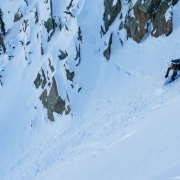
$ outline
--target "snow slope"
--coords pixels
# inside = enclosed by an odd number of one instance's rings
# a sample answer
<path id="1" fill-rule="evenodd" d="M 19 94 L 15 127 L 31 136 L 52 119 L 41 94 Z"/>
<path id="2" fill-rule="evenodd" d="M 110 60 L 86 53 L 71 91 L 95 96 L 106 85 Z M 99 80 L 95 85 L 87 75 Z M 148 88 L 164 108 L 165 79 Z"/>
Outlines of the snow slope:
<path id="1" fill-rule="evenodd" d="M 64 25 L 61 31 L 57 29 L 52 37 L 51 41 L 47 43 L 47 33 L 42 24 L 34 25 L 34 3 L 38 4 L 41 20 L 48 20 L 47 6 L 43 2 L 31 1 L 26 8 L 24 0 L 4 3 L 0 1 L 3 9 L 11 9 L 11 14 L 3 13 L 9 30 L 5 40 L 9 53 L 1 56 L 0 65 L 0 73 L 3 77 L 3 87 L 0 88 L 0 179 L 7 180 L 18 179 L 69 180 L 89 180 L 120 180 L 147 180 L 180 179 L 180 157 L 179 104 L 180 95 L 179 80 L 164 86 L 164 76 L 170 60 L 180 57 L 180 44 L 178 39 L 180 30 L 179 13 L 180 3 L 173 7 L 174 20 L 173 18 L 173 32 L 169 37 L 162 36 L 156 39 L 149 36 L 142 43 L 138 44 L 131 39 L 126 40 L 124 30 L 117 33 L 119 23 L 117 19 L 110 28 L 108 33 L 104 37 L 100 37 L 100 25 L 103 24 L 102 18 L 103 10 L 103 1 L 86 1 L 80 0 L 74 1 L 79 5 L 73 7 L 72 11 L 77 17 L 73 18 L 63 13 L 69 2 L 53 0 L 53 14 L 61 16 L 62 23 L 66 23 L 70 30 L 66 31 Z M 56 70 L 50 76 L 55 76 L 60 94 L 64 99 L 68 90 L 72 111 L 70 116 L 54 114 L 56 121 L 52 122 L 47 119 L 46 110 L 39 99 L 41 91 L 36 89 L 34 83 L 37 74 L 41 67 L 48 69 L 47 59 L 50 58 Z M 73 82 L 74 88 L 71 88 L 71 83 L 66 80 L 63 64 L 65 63 L 58 60 L 58 49 L 66 50 L 69 54 L 67 59 L 70 70 L 75 72 L 75 77 Z M 26 33 L 21 32 L 23 19 L 13 24 L 11 15 L 16 12 L 20 5 L 24 11 L 24 19 L 28 19 L 30 23 Z M 74 59 L 76 53 L 75 48 L 79 43 L 77 39 L 77 31 L 79 26 L 81 27 L 83 40 L 81 44 L 81 62 L 79 67 Z M 111 58 L 108 62 L 102 55 L 105 48 L 104 41 L 107 42 L 111 32 L 113 32 L 113 40 Z M 21 39 L 24 43 L 31 42 L 24 51 L 20 42 Z M 44 56 L 40 52 L 40 46 L 43 42 Z M 36 39 L 37 33 L 41 34 L 43 39 Z M 14 59 L 9 59 L 7 55 L 14 55 Z M 123 40 L 123 47 L 119 41 L 119 37 Z M 81 91 L 77 93 L 78 87 L 82 87 Z M 33 51 L 32 55 L 27 53 Z M 27 54 L 27 60 L 24 59 Z"/>

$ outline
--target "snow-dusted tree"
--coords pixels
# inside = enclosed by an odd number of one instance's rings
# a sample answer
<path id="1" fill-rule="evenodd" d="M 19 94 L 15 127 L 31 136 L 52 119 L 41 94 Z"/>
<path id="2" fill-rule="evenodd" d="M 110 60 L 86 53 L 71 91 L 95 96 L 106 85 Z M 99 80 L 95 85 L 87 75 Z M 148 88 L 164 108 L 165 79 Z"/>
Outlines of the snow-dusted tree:
<path id="1" fill-rule="evenodd" d="M 3 20 L 3 15 L 4 15 L 0 7 L 0 32 L 4 37 L 6 33 L 5 26 L 5 24 Z"/>

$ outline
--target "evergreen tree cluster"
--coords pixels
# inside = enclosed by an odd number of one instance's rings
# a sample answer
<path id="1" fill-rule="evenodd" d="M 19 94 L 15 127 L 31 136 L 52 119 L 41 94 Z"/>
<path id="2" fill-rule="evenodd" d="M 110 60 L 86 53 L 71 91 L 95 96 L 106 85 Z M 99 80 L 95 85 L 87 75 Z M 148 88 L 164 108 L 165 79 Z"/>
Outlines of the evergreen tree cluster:
<path id="1" fill-rule="evenodd" d="M 5 28 L 5 24 L 3 20 L 3 15 L 4 15 L 0 7 L 0 31 L 1 35 L 5 36 L 6 32 Z"/>

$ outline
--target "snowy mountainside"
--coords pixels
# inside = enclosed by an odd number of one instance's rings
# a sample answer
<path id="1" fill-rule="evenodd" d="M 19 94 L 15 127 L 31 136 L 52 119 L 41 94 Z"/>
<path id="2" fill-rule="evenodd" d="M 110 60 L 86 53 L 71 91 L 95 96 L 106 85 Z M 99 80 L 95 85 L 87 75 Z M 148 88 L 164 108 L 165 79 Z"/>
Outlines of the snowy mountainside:
<path id="1" fill-rule="evenodd" d="M 180 176 L 179 145 L 179 120 L 179 79 L 166 87 L 164 76 L 168 67 L 167 62 L 180 56 L 180 44 L 178 38 L 180 27 L 179 19 L 180 15 L 178 10 L 180 6 L 179 2 L 174 6 L 169 6 L 173 12 L 173 32 L 168 36 L 162 35 L 157 38 L 150 36 L 153 24 L 148 27 L 149 31 L 139 44 L 133 40 L 137 38 L 131 33 L 131 37 L 127 37 L 127 29 L 119 29 L 120 21 L 124 21 L 129 8 L 129 3 L 125 0 L 121 1 L 121 11 L 103 36 L 101 26 L 105 29 L 103 20 L 104 6 L 103 1 L 87 1 L 83 0 L 63 1 L 53 0 L 35 1 L 14 0 L 5 2 L 0 1 L 0 5 L 3 10 L 7 33 L 4 39 L 7 52 L 0 56 L 0 72 L 3 84 L 0 88 L 0 141 L 1 145 L 0 152 L 0 179 L 45 179 L 62 180 L 73 179 L 134 179 L 176 179 Z M 110 49 L 110 60 L 106 59 L 103 54 L 108 45 L 112 33 L 112 43 Z M 15 13 L 20 19 L 14 22 Z M 113 1 L 113 5 L 119 2 Z M 137 3 L 133 0 L 132 5 Z M 123 18 L 119 19 L 122 13 Z"/>

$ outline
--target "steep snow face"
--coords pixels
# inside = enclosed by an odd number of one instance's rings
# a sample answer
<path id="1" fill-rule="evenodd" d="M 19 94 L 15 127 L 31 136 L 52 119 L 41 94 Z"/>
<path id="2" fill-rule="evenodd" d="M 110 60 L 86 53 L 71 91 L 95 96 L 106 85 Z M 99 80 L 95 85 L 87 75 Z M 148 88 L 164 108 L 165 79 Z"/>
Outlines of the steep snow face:
<path id="1" fill-rule="evenodd" d="M 67 1 L 52 0 L 52 6 L 50 1 L 15 1 L 0 2 L 3 11 L 6 24 L 7 33 L 5 40 L 8 53 L 0 56 L 0 70 L 3 86 L 0 87 L 0 179 L 45 179 L 114 179 L 153 179 L 175 178 L 179 176 L 178 171 L 180 166 L 179 155 L 179 101 L 179 79 L 168 85 L 164 85 L 164 76 L 170 60 L 180 57 L 180 44 L 178 38 L 180 29 L 179 14 L 180 3 L 173 7 L 174 20 L 173 18 L 174 32 L 168 37 L 162 36 L 158 38 L 148 37 L 138 44 L 131 39 L 127 40 L 125 30 L 118 30 L 119 24 L 119 16 L 113 23 L 106 34 L 102 38 L 100 33 L 103 22 L 104 7 L 103 2 L 94 0 L 88 1 L 79 0 Z M 49 121 L 46 109 L 39 98 L 45 89 L 49 93 L 51 89 L 53 76 L 55 78 L 59 95 L 71 108 L 69 115 L 53 112 L 55 122 Z M 104 59 L 103 53 L 106 47 L 112 32 L 111 61 Z M 37 88 L 34 82 L 37 76 L 38 72 L 42 75 L 47 82 Z M 14 22 L 14 14 L 20 10 L 23 16 L 19 21 Z M 127 1 L 122 1 L 123 18 L 128 8 Z M 70 73 L 74 72 L 73 80 L 68 79 L 67 69 Z M 68 56 L 61 60 L 58 56 L 62 57 L 67 52 Z M 42 74 L 42 68 L 45 75 L 45 79 Z"/>

